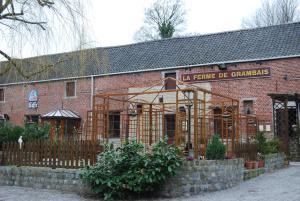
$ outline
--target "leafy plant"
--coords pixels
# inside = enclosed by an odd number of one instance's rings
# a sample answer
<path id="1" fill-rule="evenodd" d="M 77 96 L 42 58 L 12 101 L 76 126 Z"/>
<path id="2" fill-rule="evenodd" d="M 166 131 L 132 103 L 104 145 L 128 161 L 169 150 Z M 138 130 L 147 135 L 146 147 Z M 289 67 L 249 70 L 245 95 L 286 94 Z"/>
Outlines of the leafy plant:
<path id="1" fill-rule="evenodd" d="M 175 174 L 177 168 L 181 165 L 182 161 L 180 157 L 178 149 L 170 146 L 167 144 L 167 140 L 162 141 L 154 145 L 151 153 L 145 152 L 143 145 L 134 141 L 130 142 L 127 142 L 117 149 L 112 149 L 106 144 L 105 151 L 98 155 L 98 160 L 95 166 L 88 167 L 84 169 L 81 175 L 83 179 L 91 185 L 92 191 L 102 196 L 106 200 L 110 200 L 114 198 L 122 198 L 130 196 L 137 196 L 142 193 L 153 192 L 165 182 L 167 178 Z"/>
<path id="2" fill-rule="evenodd" d="M 8 122 L 2 122 L 0 125 L 0 143 L 9 142 L 16 142 L 20 136 L 24 131 L 24 129 L 22 127 L 18 126 L 14 126 Z"/>
<path id="3" fill-rule="evenodd" d="M 267 141 L 266 137 L 265 137 L 263 132 L 258 132 L 255 136 L 255 142 L 257 145 L 258 152 L 262 154 L 267 154 Z"/>
<path id="4" fill-rule="evenodd" d="M 225 155 L 226 147 L 221 141 L 219 137 L 219 135 L 214 135 L 212 140 L 208 145 L 206 151 L 206 158 L 209 160 L 220 160 L 224 159 Z"/>
<path id="5" fill-rule="evenodd" d="M 20 126 L 14 126 L 8 122 L 2 122 L 0 125 L 0 143 L 11 142 L 17 142 L 18 138 L 23 135 L 23 140 L 25 141 L 29 141 L 38 139 L 45 138 L 49 135 L 50 129 L 50 125 L 48 124 L 41 125 L 35 124 L 26 124 L 24 128 Z"/>
<path id="6" fill-rule="evenodd" d="M 274 153 L 278 153 L 279 151 L 280 142 L 277 138 L 267 141 L 266 137 L 265 137 L 263 132 L 258 132 L 255 137 L 255 141 L 258 147 L 258 152 L 262 154 L 263 155 L 271 154 Z"/>
<path id="7" fill-rule="evenodd" d="M 48 124 L 40 125 L 36 123 L 32 123 L 30 124 L 25 124 L 23 135 L 23 140 L 26 141 L 30 141 L 34 140 L 47 138 L 49 135 L 51 126 Z"/>
<path id="8" fill-rule="evenodd" d="M 267 152 L 266 150 L 267 154 L 269 154 L 278 153 L 279 151 L 279 147 L 280 143 L 279 139 L 275 138 L 276 139 L 273 139 L 267 142 L 266 148 Z"/>

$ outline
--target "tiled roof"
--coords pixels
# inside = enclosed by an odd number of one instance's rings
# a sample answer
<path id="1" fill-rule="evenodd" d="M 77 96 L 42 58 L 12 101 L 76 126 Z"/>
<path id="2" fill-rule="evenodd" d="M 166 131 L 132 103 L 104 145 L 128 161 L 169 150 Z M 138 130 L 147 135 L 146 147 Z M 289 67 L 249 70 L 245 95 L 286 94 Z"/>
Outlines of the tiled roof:
<path id="1" fill-rule="evenodd" d="M 48 55 L 21 60 L 24 68 L 36 68 L 29 63 L 39 63 L 39 62 L 49 64 L 53 63 L 56 65 L 50 68 L 45 72 L 31 77 L 29 80 L 41 80 L 65 78 L 72 77 L 94 75 L 107 75 L 111 74 L 171 68 L 212 64 L 237 62 L 279 58 L 298 56 L 300 55 L 300 22 L 259 28 L 233 31 L 188 37 L 166 39 L 112 47 L 98 48 L 85 50 L 78 52 L 64 53 L 52 55 Z M 27 81 L 12 70 L 8 75 L 0 77 L 0 84 Z M 0 65 L 3 67 L 5 64 L 3 61 Z M 60 59 L 64 61 L 59 64 Z"/>

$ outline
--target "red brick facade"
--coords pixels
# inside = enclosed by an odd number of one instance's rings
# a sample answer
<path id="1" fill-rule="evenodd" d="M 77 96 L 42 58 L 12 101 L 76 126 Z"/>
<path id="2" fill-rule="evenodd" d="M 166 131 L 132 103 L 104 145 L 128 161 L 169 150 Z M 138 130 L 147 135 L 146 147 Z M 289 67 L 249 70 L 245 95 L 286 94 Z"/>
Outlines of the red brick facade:
<path id="1" fill-rule="evenodd" d="M 254 104 L 254 113 L 261 119 L 272 123 L 272 103 L 271 98 L 266 94 L 271 93 L 300 93 L 300 58 L 291 58 L 263 61 L 259 65 L 255 62 L 250 62 L 231 64 L 228 65 L 228 70 L 247 69 L 261 67 L 271 67 L 271 78 L 257 78 L 221 81 L 211 81 L 210 83 L 212 92 L 226 95 L 241 100 L 241 107 L 243 100 L 253 100 Z M 21 84 L 3 86 L 5 93 L 5 101 L 0 103 L 0 113 L 9 115 L 11 123 L 22 124 L 24 119 L 24 115 L 30 114 L 44 114 L 55 109 L 63 107 L 75 111 L 85 120 L 87 110 L 90 110 L 91 104 L 92 79 L 88 77 L 76 80 L 76 96 L 72 98 L 65 98 L 65 80 L 35 83 Z M 155 71 L 151 72 L 146 72 L 97 77 L 94 78 L 94 93 L 100 93 L 114 91 L 123 92 L 127 92 L 129 87 L 147 87 L 159 81 L 162 77 L 164 71 Z M 184 73 L 200 72 L 219 71 L 218 66 L 209 66 L 207 67 L 195 67 L 178 70 L 179 76 Z M 28 109 L 28 94 L 31 89 L 35 89 L 39 92 L 38 109 Z M 292 79 L 297 77 L 299 79 Z"/>

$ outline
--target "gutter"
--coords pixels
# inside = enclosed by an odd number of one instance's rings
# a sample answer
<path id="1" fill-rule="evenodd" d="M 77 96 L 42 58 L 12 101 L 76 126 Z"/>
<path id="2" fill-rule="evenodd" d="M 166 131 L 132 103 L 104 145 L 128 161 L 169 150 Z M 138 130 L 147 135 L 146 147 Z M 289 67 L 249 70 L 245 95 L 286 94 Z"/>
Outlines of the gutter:
<path id="1" fill-rule="evenodd" d="M 214 65 L 223 64 L 228 64 L 241 63 L 259 61 L 273 60 L 280 59 L 293 58 L 300 57 L 300 53 L 299 55 L 294 55 L 275 57 L 266 58 L 262 58 L 243 60 L 233 60 L 218 62 L 211 63 L 197 64 L 180 66 L 172 67 L 168 67 L 152 69 L 148 69 L 131 71 L 113 73 L 103 74 L 98 74 L 82 76 L 78 76 L 62 78 L 57 78 L 44 80 L 32 81 L 27 81 L 10 83 L 0 84 L 0 87 L 5 86 L 16 85 L 27 84 L 40 83 L 58 81 L 68 80 L 77 79 L 82 79 L 89 78 L 93 77 L 93 79 L 97 77 L 112 76 L 117 75 L 130 74 L 134 73 L 151 72 L 161 71 L 172 70 L 189 68 L 196 67 L 210 66 Z"/>

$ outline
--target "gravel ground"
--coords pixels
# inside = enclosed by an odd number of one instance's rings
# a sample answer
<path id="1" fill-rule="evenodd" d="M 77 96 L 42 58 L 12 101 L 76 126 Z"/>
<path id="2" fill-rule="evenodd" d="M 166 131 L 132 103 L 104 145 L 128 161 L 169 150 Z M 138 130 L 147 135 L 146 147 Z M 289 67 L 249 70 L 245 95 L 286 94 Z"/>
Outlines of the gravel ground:
<path id="1" fill-rule="evenodd" d="M 209 193 L 191 197 L 185 197 L 173 199 L 167 199 L 155 200 L 158 201 L 219 201 L 227 201 L 300 201 L 300 163 L 292 163 L 289 168 L 282 169 L 275 172 L 262 175 L 254 179 L 244 182 L 233 188 L 217 192 Z M 85 198 L 75 194 L 51 190 L 46 190 L 26 188 L 21 187 L 1 186 L 0 189 L 0 201 L 96 201 L 90 198 Z"/>

